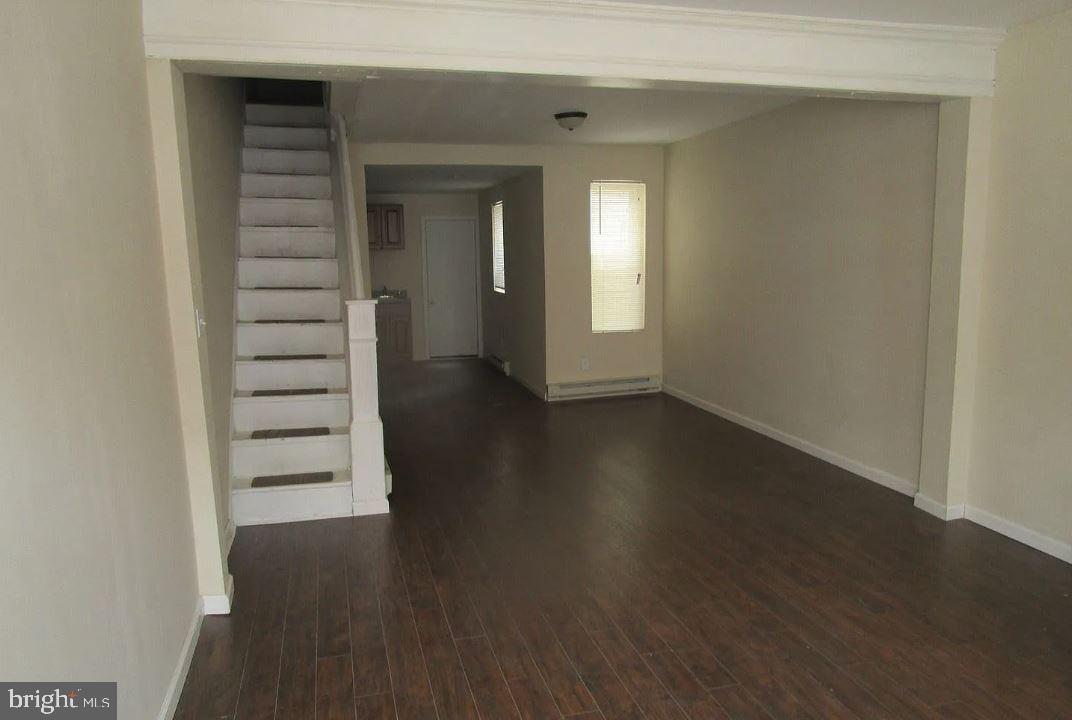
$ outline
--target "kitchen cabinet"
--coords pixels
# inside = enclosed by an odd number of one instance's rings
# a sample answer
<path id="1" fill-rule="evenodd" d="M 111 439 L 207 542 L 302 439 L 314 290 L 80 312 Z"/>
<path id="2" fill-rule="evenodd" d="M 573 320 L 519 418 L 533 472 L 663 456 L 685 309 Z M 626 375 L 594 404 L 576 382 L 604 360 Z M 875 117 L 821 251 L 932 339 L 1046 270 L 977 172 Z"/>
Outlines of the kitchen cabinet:
<path id="1" fill-rule="evenodd" d="M 376 250 L 405 249 L 404 219 L 403 205 L 399 204 L 368 204 L 367 209 L 367 219 L 369 247 Z"/>

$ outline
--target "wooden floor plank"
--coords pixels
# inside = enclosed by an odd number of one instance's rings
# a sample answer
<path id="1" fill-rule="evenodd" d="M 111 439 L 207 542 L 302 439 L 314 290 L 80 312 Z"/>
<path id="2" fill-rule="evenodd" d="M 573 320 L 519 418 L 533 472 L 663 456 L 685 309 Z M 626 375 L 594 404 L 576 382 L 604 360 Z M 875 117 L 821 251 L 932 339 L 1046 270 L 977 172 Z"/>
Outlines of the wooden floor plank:
<path id="1" fill-rule="evenodd" d="M 351 657 L 347 654 L 317 659 L 316 696 L 315 719 L 320 720 L 352 720 L 355 712 L 353 691 Z"/>
<path id="2" fill-rule="evenodd" d="M 479 713 L 482 718 L 501 718 L 505 720 L 520 718 L 519 712 L 511 694 L 509 686 L 486 637 L 459 638 L 456 643 L 463 667 L 476 701 Z"/>
<path id="3" fill-rule="evenodd" d="M 396 716 L 393 698 L 391 694 L 386 694 L 361 696 L 355 699 L 355 720 L 395 720 Z"/>
<path id="4" fill-rule="evenodd" d="M 379 574 L 385 553 L 390 551 L 390 526 L 379 517 L 355 518 L 352 537 L 346 551 L 350 643 L 352 651 L 355 697 L 391 694 L 390 673 L 378 591 L 383 580 Z"/>
<path id="5" fill-rule="evenodd" d="M 318 606 L 317 657 L 322 658 L 351 653 L 350 638 L 350 615 L 348 605 L 348 588 L 345 559 L 351 523 L 350 519 L 333 519 L 318 522 Z"/>
<path id="6" fill-rule="evenodd" d="M 478 716 L 472 693 L 442 609 L 435 607 L 415 610 L 415 621 L 429 675 L 435 705 L 441 717 L 475 720 Z"/>
<path id="7" fill-rule="evenodd" d="M 300 720 L 311 717 L 315 711 L 316 693 L 316 652 L 318 576 L 317 547 L 313 523 L 296 523 L 288 527 L 291 549 L 291 561 L 288 582 L 288 594 L 280 669 L 276 718 L 280 720 Z"/>
<path id="8" fill-rule="evenodd" d="M 277 533 L 271 540 L 263 560 L 262 575 L 263 590 L 252 629 L 251 641 L 245 662 L 236 716 L 240 720 L 274 720 L 280 679 L 280 667 L 288 599 L 290 560 L 293 548 L 287 535 Z"/>

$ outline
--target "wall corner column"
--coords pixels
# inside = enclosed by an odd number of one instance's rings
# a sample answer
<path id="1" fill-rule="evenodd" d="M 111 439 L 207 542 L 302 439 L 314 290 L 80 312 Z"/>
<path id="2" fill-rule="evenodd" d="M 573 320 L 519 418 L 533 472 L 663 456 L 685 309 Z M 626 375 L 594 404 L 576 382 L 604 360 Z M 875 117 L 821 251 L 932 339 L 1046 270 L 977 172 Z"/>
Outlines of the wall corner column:
<path id="1" fill-rule="evenodd" d="M 208 614 L 226 614 L 230 612 L 233 582 L 228 572 L 223 538 L 220 533 L 213 472 L 213 430 L 205 371 L 208 366 L 207 346 L 198 332 L 195 314 L 202 306 L 197 234 L 186 118 L 185 94 L 182 73 L 169 59 L 147 59 L 147 83 L 153 146 L 156 185 L 173 353 L 199 586 L 204 611 Z"/>
<path id="2" fill-rule="evenodd" d="M 988 98 L 967 98 L 944 101 L 940 105 L 925 392 L 919 490 L 914 505 L 945 520 L 963 517 L 968 498 L 983 264 L 985 253 L 992 101 Z"/>
<path id="3" fill-rule="evenodd" d="M 353 516 L 389 513 L 386 495 L 386 478 L 382 422 L 379 413 L 375 315 L 376 300 L 352 300 L 347 302 L 347 313 L 350 371 L 350 393 L 352 418 L 350 430 L 351 448 L 351 469 L 353 500 Z"/>

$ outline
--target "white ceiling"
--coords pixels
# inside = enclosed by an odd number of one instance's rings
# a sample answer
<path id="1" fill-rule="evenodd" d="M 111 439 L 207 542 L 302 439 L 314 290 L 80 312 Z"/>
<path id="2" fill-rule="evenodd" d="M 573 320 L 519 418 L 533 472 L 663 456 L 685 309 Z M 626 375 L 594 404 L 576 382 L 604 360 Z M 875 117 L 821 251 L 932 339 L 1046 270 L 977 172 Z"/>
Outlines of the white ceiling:
<path id="1" fill-rule="evenodd" d="M 481 144 L 640 143 L 663 144 L 683 139 L 798 100 L 800 96 L 780 94 L 736 94 L 709 91 L 591 87 L 511 81 L 464 81 L 451 77 L 420 79 L 387 76 L 363 81 L 357 89 L 356 117 L 351 129 L 360 142 L 399 142 Z M 583 127 L 571 132 L 559 128 L 552 115 L 563 110 L 583 110 L 590 114 Z"/>
<path id="2" fill-rule="evenodd" d="M 1000 29 L 1028 21 L 1072 7 L 1072 0 L 617 0 L 626 3 L 654 6 L 691 7 L 715 10 L 873 21 L 967 26 Z"/>
<path id="3" fill-rule="evenodd" d="M 366 170 L 366 194 L 433 193 L 452 193 L 475 192 L 492 187 L 504 181 L 534 168 L 525 166 L 443 165 L 430 166 L 422 165 L 367 165 Z"/>

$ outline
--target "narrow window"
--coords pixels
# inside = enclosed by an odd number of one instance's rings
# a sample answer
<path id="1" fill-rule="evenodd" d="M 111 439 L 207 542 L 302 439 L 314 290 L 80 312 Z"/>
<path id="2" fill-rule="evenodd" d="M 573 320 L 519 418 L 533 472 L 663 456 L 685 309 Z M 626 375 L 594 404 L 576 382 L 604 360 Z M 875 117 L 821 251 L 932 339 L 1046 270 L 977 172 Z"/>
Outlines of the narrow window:
<path id="1" fill-rule="evenodd" d="M 505 269 L 503 215 L 503 203 L 500 201 L 493 204 L 491 209 L 492 247 L 492 287 L 495 292 L 505 294 Z"/>
<path id="2" fill-rule="evenodd" d="M 643 330 L 645 323 L 645 184 L 638 182 L 593 182 L 590 187 L 590 233 L 592 312 L 592 333 L 629 332 Z"/>

